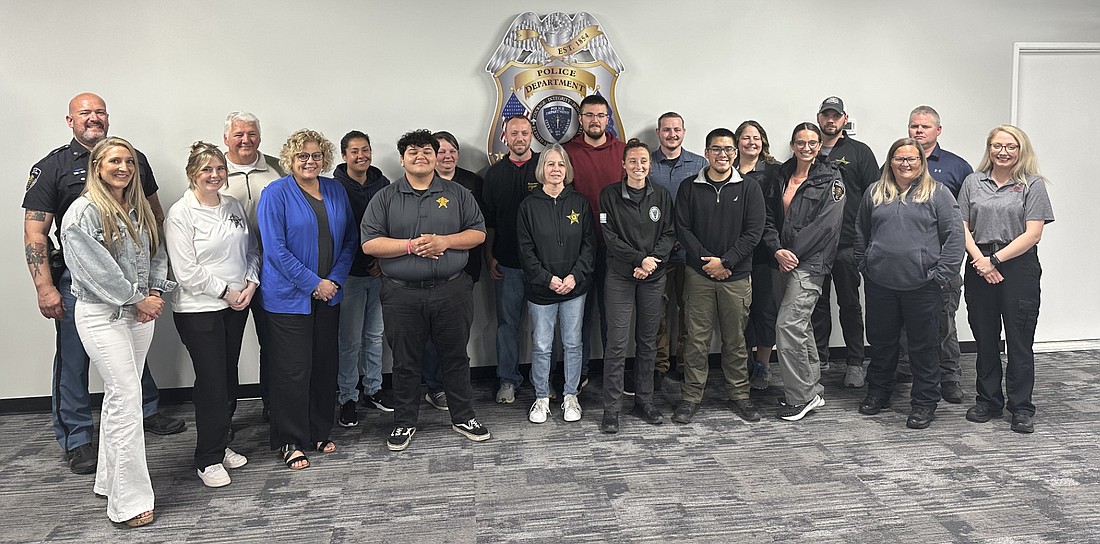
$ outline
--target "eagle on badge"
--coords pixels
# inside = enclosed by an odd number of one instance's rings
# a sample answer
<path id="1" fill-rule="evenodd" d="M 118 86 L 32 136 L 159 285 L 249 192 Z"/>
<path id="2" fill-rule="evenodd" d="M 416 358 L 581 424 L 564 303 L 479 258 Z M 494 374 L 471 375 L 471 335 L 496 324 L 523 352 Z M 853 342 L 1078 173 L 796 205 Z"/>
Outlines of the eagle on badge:
<path id="1" fill-rule="evenodd" d="M 834 202 L 840 202 L 840 200 L 844 198 L 845 192 L 845 188 L 841 180 L 836 180 L 833 182 L 832 193 L 832 198 Z"/>
<path id="2" fill-rule="evenodd" d="M 541 19 L 533 12 L 525 12 L 514 20 L 501 43 L 487 65 L 485 70 L 495 74 L 512 60 L 522 64 L 546 64 L 556 58 L 569 64 L 602 61 L 616 71 L 621 72 L 625 67 L 605 36 L 599 29 L 599 22 L 588 12 L 579 12 L 573 16 L 560 12 L 554 12 Z M 577 40 L 587 32 L 591 35 L 588 40 Z M 579 44 L 576 48 L 567 47 L 573 43 Z"/>

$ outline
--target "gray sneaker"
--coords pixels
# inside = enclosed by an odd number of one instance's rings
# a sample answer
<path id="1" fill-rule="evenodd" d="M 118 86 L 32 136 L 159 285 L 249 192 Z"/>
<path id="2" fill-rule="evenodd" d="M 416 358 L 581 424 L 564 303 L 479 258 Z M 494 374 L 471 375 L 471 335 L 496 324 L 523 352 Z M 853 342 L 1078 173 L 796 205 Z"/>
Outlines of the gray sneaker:
<path id="1" fill-rule="evenodd" d="M 845 374 L 844 383 L 845 387 L 852 388 L 859 388 L 864 387 L 865 383 L 866 372 L 862 365 L 849 365 Z"/>
<path id="2" fill-rule="evenodd" d="M 751 389 L 760 390 L 764 390 L 769 387 L 772 375 L 769 367 L 758 361 L 754 361 L 752 364 L 752 371 L 750 379 L 750 385 Z"/>
<path id="3" fill-rule="evenodd" d="M 509 382 L 501 382 L 495 398 L 496 403 L 506 404 L 510 404 L 515 402 L 516 385 Z"/>
<path id="4" fill-rule="evenodd" d="M 437 409 L 445 411 L 449 411 L 447 399 L 445 392 L 442 391 L 434 393 L 428 393 L 425 395 L 425 399 L 429 404 Z"/>

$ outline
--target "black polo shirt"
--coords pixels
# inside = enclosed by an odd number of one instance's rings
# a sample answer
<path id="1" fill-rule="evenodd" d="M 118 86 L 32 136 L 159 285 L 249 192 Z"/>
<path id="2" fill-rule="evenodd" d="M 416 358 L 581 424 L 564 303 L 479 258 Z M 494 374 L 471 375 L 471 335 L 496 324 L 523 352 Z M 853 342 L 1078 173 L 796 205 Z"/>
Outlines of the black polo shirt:
<path id="1" fill-rule="evenodd" d="M 22 206 L 25 210 L 43 211 L 54 215 L 55 235 L 59 244 L 62 219 L 68 208 L 83 191 L 86 183 L 90 151 L 73 138 L 71 142 L 54 150 L 41 160 L 31 169 L 25 196 Z M 144 154 L 136 150 L 139 170 L 144 192 L 147 197 L 156 193 L 158 189 L 153 173 Z"/>
<path id="2" fill-rule="evenodd" d="M 472 192 L 455 182 L 442 179 L 437 175 L 426 190 L 419 194 L 413 189 L 405 176 L 379 191 L 368 204 L 360 228 L 361 243 L 378 238 L 411 239 L 426 234 L 449 235 L 472 229 L 485 232 L 484 219 Z M 405 281 L 445 280 L 463 270 L 468 260 L 469 251 L 449 249 L 438 259 L 422 258 L 414 254 L 379 259 L 380 268 L 386 276 Z"/>

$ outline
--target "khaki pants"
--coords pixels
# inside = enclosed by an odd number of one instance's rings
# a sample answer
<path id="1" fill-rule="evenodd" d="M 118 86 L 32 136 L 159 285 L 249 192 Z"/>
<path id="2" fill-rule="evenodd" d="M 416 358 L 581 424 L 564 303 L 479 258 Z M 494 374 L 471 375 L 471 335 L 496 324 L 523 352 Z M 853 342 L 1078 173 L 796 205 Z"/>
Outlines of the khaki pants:
<path id="1" fill-rule="evenodd" d="M 799 269 L 787 273 L 779 273 L 779 279 L 773 283 L 776 289 L 775 295 L 779 305 L 776 328 L 776 344 L 787 404 L 796 405 L 805 404 L 824 391 L 820 383 L 820 362 L 810 317 L 821 294 L 825 276 L 813 275 Z"/>
<path id="2" fill-rule="evenodd" d="M 718 282 L 705 278 L 693 269 L 686 269 L 683 294 L 686 310 L 685 315 L 687 339 L 684 358 L 681 362 L 683 376 L 682 389 L 683 399 L 695 403 L 701 402 L 708 375 L 708 359 L 714 326 L 717 319 L 721 337 L 721 362 L 728 396 L 732 400 L 748 399 L 749 395 L 749 385 L 744 330 L 751 302 L 751 279 L 747 277 L 738 281 Z"/>

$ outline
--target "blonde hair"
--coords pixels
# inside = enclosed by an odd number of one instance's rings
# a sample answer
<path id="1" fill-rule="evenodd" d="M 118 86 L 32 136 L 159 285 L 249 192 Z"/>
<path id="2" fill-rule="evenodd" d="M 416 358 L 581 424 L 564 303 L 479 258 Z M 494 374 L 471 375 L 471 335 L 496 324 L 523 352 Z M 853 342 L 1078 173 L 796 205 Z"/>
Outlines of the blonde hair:
<path id="1" fill-rule="evenodd" d="M 1012 170 L 1010 177 L 1013 182 L 1020 185 L 1026 185 L 1028 176 L 1035 176 L 1048 181 L 1039 174 L 1037 162 L 1037 157 L 1029 139 L 1022 129 L 1012 125 L 1004 124 L 992 129 L 986 139 L 986 150 L 978 169 L 982 172 L 991 173 L 993 166 L 990 145 L 994 136 L 999 132 L 1003 132 L 1014 138 L 1020 147 L 1018 151 L 1018 159 Z"/>
<path id="2" fill-rule="evenodd" d="M 156 253 L 159 243 L 157 224 L 150 205 L 144 194 L 137 153 L 130 143 L 120 137 L 108 137 L 96 144 L 91 151 L 89 160 L 88 177 L 83 193 L 96 207 L 99 212 L 104 232 L 105 247 L 114 255 L 117 241 L 121 239 L 120 223 L 125 227 L 133 243 L 139 247 L 139 232 L 143 230 L 148 233 L 150 244 L 150 257 Z M 131 181 L 123 191 L 123 197 L 127 210 L 110 193 L 107 182 L 103 180 L 99 172 L 99 165 L 109 149 L 123 146 L 127 149 L 134 161 Z M 137 222 L 132 221 L 129 214 L 130 207 L 137 212 Z"/>
<path id="3" fill-rule="evenodd" d="M 544 172 L 548 156 L 550 152 L 557 153 L 562 158 L 565 164 L 565 179 L 563 185 L 568 185 L 572 184 L 574 175 L 574 170 L 568 155 L 562 146 L 558 143 L 554 143 L 544 149 L 540 154 L 535 173 L 536 180 L 541 184 L 545 184 L 545 179 Z"/>
<path id="4" fill-rule="evenodd" d="M 335 146 L 320 132 L 308 129 L 300 129 L 291 134 L 283 146 L 280 153 L 280 163 L 286 172 L 290 173 L 295 160 L 295 155 L 302 152 L 306 143 L 312 142 L 317 143 L 324 155 L 321 168 L 321 172 L 331 170 L 334 160 Z"/>
<path id="5" fill-rule="evenodd" d="M 892 203 L 896 200 L 903 200 L 903 195 L 911 193 L 913 202 L 924 203 L 932 197 L 937 189 L 936 182 L 931 176 L 928 170 L 927 159 L 920 145 L 914 138 L 903 138 L 894 142 L 889 149 L 886 161 L 886 166 L 883 170 L 882 178 L 871 187 L 872 197 L 872 202 L 875 206 Z M 892 160 L 897 150 L 905 146 L 911 146 L 917 148 L 920 165 L 920 172 L 918 178 L 906 191 L 902 191 L 898 185 L 893 173 Z"/>
<path id="6" fill-rule="evenodd" d="M 196 141 L 191 146 L 185 170 L 189 185 L 189 189 L 195 189 L 195 180 L 201 170 L 213 159 L 218 159 L 223 165 L 227 165 L 226 159 L 222 151 L 216 145 L 201 141 Z"/>

